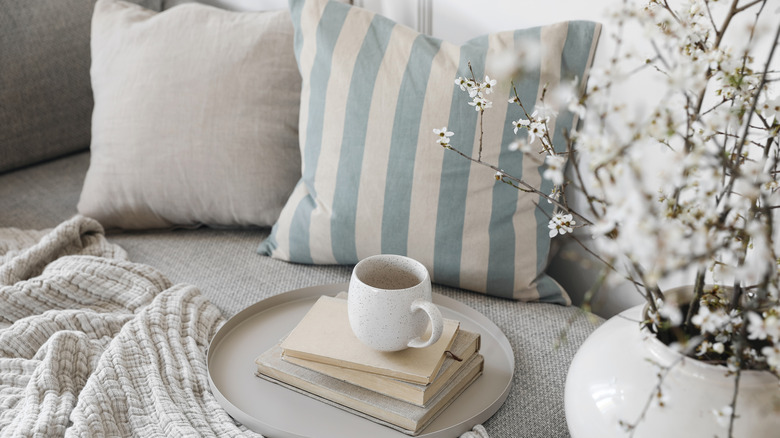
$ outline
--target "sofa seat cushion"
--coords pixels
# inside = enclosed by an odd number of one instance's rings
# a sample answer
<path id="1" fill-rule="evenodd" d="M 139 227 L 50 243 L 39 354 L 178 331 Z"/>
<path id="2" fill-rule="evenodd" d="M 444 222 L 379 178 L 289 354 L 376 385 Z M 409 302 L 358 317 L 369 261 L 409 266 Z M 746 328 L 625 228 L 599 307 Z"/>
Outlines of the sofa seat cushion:
<path id="1" fill-rule="evenodd" d="M 324 284 L 348 282 L 352 266 L 329 266 L 294 264 L 252 254 L 257 242 L 267 237 L 271 231 L 267 228 L 236 230 L 200 229 L 192 230 L 115 232 L 108 234 L 108 239 L 125 249 L 130 260 L 157 268 L 173 282 L 193 284 L 228 317 L 259 300 L 293 289 Z M 481 295 L 435 284 L 434 291 L 460 301 L 487 316 L 506 334 L 514 351 L 516 367 L 511 391 L 504 405 L 485 425 L 490 436 L 542 438 L 569 436 L 564 416 L 563 391 L 568 367 L 578 347 L 602 320 L 584 313 L 578 308 L 542 303 L 526 303 Z M 0 227 L 14 227 L 26 229 L 52 228 L 76 214 L 75 203 L 89 163 L 89 153 L 83 153 L 0 175 Z M 567 337 L 560 343 L 563 332 Z"/>

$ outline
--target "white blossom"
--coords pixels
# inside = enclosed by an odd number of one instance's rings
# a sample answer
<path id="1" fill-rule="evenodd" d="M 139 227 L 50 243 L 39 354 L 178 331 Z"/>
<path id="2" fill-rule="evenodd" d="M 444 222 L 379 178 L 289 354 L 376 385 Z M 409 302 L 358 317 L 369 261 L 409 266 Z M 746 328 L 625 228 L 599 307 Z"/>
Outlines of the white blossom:
<path id="1" fill-rule="evenodd" d="M 496 55 L 488 58 L 488 70 L 497 77 L 502 78 L 514 77 L 526 70 L 529 65 L 533 65 L 540 59 L 541 51 L 541 44 L 536 42 L 526 41 L 521 45 L 503 50 L 499 51 Z"/>
<path id="2" fill-rule="evenodd" d="M 477 96 L 470 102 L 469 101 L 469 105 L 473 106 L 476 111 L 483 111 L 492 107 L 492 102 L 489 101 L 481 97 Z"/>
<path id="3" fill-rule="evenodd" d="M 698 313 L 691 319 L 692 323 L 699 327 L 703 333 L 715 333 L 729 322 L 729 317 L 723 311 L 719 309 L 713 312 L 706 306 L 702 305 L 699 309 Z"/>
<path id="4" fill-rule="evenodd" d="M 484 90 L 485 94 L 489 94 L 493 92 L 493 89 L 497 83 L 496 79 L 491 80 L 486 74 L 484 82 L 481 83 L 480 86 L 481 89 Z"/>
<path id="5" fill-rule="evenodd" d="M 564 178 L 565 158 L 560 155 L 547 155 L 545 158 L 545 163 L 547 166 L 543 173 L 543 177 L 551 181 L 556 186 L 563 184 Z"/>
<path id="6" fill-rule="evenodd" d="M 719 409 L 713 409 L 712 412 L 718 425 L 724 428 L 728 427 L 731 421 L 731 417 L 733 412 L 733 408 L 730 404 Z"/>
<path id="7" fill-rule="evenodd" d="M 681 311 L 678 305 L 672 301 L 667 301 L 662 303 L 658 313 L 669 321 L 671 325 L 675 327 L 680 325 L 683 321 L 683 316 Z"/>
<path id="8" fill-rule="evenodd" d="M 548 228 L 550 229 L 549 234 L 551 238 L 558 235 L 562 235 L 573 232 L 573 227 L 577 223 L 573 220 L 573 216 L 570 214 L 555 213 L 550 220 L 548 224 Z"/>
<path id="9" fill-rule="evenodd" d="M 765 117 L 771 120 L 774 120 L 780 112 L 780 93 L 774 98 L 765 97 L 764 99 L 757 108 L 757 111 Z"/>
<path id="10" fill-rule="evenodd" d="M 567 109 L 578 116 L 580 119 L 585 118 L 587 110 L 584 104 L 578 100 L 571 100 L 567 105 Z"/>
<path id="11" fill-rule="evenodd" d="M 727 358 L 726 365 L 727 368 L 730 372 L 735 373 L 740 369 L 740 361 L 737 357 L 732 355 Z"/>
<path id="12" fill-rule="evenodd" d="M 561 191 L 560 186 L 553 186 L 549 195 L 548 196 L 547 203 L 552 205 L 553 201 L 559 201 L 562 192 Z"/>
<path id="13" fill-rule="evenodd" d="M 776 369 L 780 368 L 780 345 L 774 344 L 775 345 L 763 347 L 761 351 L 762 355 L 766 358 L 767 363 L 772 369 Z"/>
<path id="14" fill-rule="evenodd" d="M 531 152 L 531 148 L 530 144 L 526 141 L 522 139 L 516 139 L 508 145 L 508 151 L 520 151 L 524 153 L 528 153 Z"/>
<path id="15" fill-rule="evenodd" d="M 434 134 L 438 136 L 437 142 L 441 145 L 445 146 L 449 145 L 450 137 L 454 135 L 453 131 L 448 131 L 446 126 L 440 129 L 433 129 Z"/>
<path id="16" fill-rule="evenodd" d="M 536 105 L 532 118 L 544 123 L 548 123 L 551 118 L 556 118 L 558 115 L 558 111 L 554 107 L 550 106 L 543 102 L 541 102 Z"/>
<path id="17" fill-rule="evenodd" d="M 557 88 L 554 88 L 549 95 L 549 101 L 552 105 L 551 110 L 555 108 L 566 108 L 571 111 L 572 106 L 580 103 L 580 94 L 579 89 L 580 81 L 579 77 L 575 77 L 568 81 L 562 81 Z M 583 113 L 579 114 L 582 118 L 584 115 L 584 110 Z"/>
<path id="18" fill-rule="evenodd" d="M 774 314 L 769 314 L 764 317 L 755 312 L 747 312 L 748 320 L 748 338 L 756 340 L 765 340 L 770 338 L 776 341 L 780 341 L 780 319 Z"/>
<path id="19" fill-rule="evenodd" d="M 537 137 L 541 137 L 545 135 L 547 128 L 546 123 L 541 121 L 532 121 L 527 128 L 528 132 L 529 143 L 533 143 Z"/>
<path id="20" fill-rule="evenodd" d="M 517 134 L 520 129 L 528 127 L 530 125 L 530 121 L 529 120 L 521 119 L 516 120 L 518 121 L 513 121 L 512 123 L 514 127 L 514 133 Z"/>
<path id="21" fill-rule="evenodd" d="M 522 118 L 512 122 L 514 133 L 517 134 L 519 130 L 525 128 L 528 132 L 528 142 L 533 143 L 537 137 L 543 137 L 547 130 L 547 124 L 550 120 L 551 114 L 557 114 L 554 110 L 542 105 L 539 105 L 527 120 Z"/>
<path id="22" fill-rule="evenodd" d="M 455 79 L 455 84 L 459 86 L 461 90 L 462 91 L 466 91 L 471 86 L 468 84 L 472 83 L 469 80 L 463 77 L 459 77 Z"/>

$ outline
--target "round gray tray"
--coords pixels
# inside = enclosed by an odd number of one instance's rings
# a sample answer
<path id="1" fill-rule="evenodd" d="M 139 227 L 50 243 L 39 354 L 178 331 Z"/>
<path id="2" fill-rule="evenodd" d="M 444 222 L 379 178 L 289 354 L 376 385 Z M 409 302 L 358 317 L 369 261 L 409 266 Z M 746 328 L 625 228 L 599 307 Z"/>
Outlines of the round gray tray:
<path id="1" fill-rule="evenodd" d="M 270 437 L 307 437 L 330 438 L 358 437 L 397 438 L 407 435 L 256 377 L 254 359 L 289 333 L 321 295 L 334 295 L 347 289 L 348 284 L 344 283 L 293 290 L 261 301 L 243 310 L 227 321 L 219 330 L 210 343 L 207 357 L 210 387 L 218 401 L 232 417 L 250 429 Z M 420 437 L 456 437 L 491 417 L 503 404 L 510 390 L 514 368 L 514 355 L 508 340 L 498 327 L 482 314 L 457 301 L 435 293 L 433 300 L 440 308 L 444 317 L 460 321 L 463 329 L 481 333 L 481 353 L 485 358 L 484 373 L 424 430 Z"/>

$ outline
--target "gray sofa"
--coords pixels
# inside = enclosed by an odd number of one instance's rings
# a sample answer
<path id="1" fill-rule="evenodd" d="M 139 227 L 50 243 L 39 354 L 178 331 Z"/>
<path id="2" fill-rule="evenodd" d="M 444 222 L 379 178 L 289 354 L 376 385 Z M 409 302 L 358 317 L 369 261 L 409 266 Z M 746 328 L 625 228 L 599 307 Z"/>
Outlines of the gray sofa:
<path id="1" fill-rule="evenodd" d="M 0 73 L 0 132 L 0 165 L 5 166 L 0 174 L 0 226 L 27 229 L 51 228 L 77 214 L 76 208 L 90 162 L 89 141 L 91 97 L 59 99 L 58 90 L 72 89 L 74 81 L 81 85 L 81 95 L 89 84 L 87 38 L 82 33 L 71 35 L 69 51 L 83 57 L 74 65 L 54 66 L 60 73 L 49 72 L 36 79 L 23 72 L 12 78 L 6 66 L 14 63 L 9 56 L 35 56 L 34 46 L 13 48 L 0 47 L 5 73 Z M 168 276 L 172 283 L 192 283 L 229 318 L 244 308 L 260 300 L 291 290 L 315 285 L 348 282 L 352 267 L 293 264 L 257 254 L 257 246 L 270 234 L 270 227 L 202 228 L 159 231 L 110 231 L 107 238 L 126 250 L 131 261 L 150 265 Z M 505 300 L 435 284 L 434 291 L 460 301 L 487 316 L 506 334 L 514 351 L 516 368 L 512 388 L 506 403 L 484 426 L 492 437 L 568 437 L 564 413 L 563 392 L 568 366 L 578 347 L 602 320 L 592 315 L 586 316 L 576 307 Z M 71 0 L 82 26 L 89 21 L 90 2 Z M 35 20 L 46 19 L 45 13 L 28 5 L 34 2 L 11 1 L 18 8 L 37 13 Z M 24 32 L 22 24 L 15 28 L 0 19 L 0 32 Z M 13 88 L 25 75 L 28 80 L 37 81 L 29 89 Z M 36 55 L 46 57 L 56 53 L 41 50 Z M 564 342 L 558 342 L 564 329 L 566 334 Z M 36 135 L 20 135 L 23 129 Z M 26 32 L 41 31 L 30 26 Z"/>

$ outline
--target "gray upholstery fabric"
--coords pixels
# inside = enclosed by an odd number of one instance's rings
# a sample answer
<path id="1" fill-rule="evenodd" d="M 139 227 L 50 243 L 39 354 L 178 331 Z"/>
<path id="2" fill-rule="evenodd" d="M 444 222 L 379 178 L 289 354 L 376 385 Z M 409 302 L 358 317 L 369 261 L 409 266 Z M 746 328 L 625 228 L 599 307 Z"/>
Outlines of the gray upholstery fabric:
<path id="1" fill-rule="evenodd" d="M 88 148 L 90 141 L 90 122 L 93 104 L 89 73 L 90 63 L 90 26 L 94 0 L 3 0 L 0 16 L 0 136 L 0 172 Z M 162 0 L 129 0 L 152 9 L 160 10 Z"/>
<path id="2" fill-rule="evenodd" d="M 68 157 L 0 175 L 0 227 L 13 227 L 33 229 L 51 228 L 77 213 L 76 207 L 86 172 L 89 166 L 89 152 L 83 152 Z"/>
<path id="3" fill-rule="evenodd" d="M 566 375 L 571 359 L 579 346 L 601 321 L 598 317 L 585 317 L 578 308 L 548 304 L 515 302 L 435 285 L 434 291 L 458 300 L 487 316 L 507 335 L 515 353 L 516 368 L 512 390 L 505 404 L 485 425 L 491 437 L 567 437 L 568 433 L 564 415 L 563 392 Z M 313 266 L 293 264 L 258 255 L 254 251 L 258 243 L 268 235 L 269 228 L 247 230 L 228 230 L 206 229 L 108 234 L 109 240 L 123 247 L 132 261 L 151 265 L 166 274 L 173 283 L 193 283 L 228 317 L 254 302 L 293 289 L 315 285 L 349 281 L 351 266 Z M 76 213 L 75 207 L 89 159 L 86 152 L 25 169 L 0 175 L 0 227 L 39 228 L 53 227 Z M 564 343 L 556 347 L 560 335 L 571 320 Z"/>

